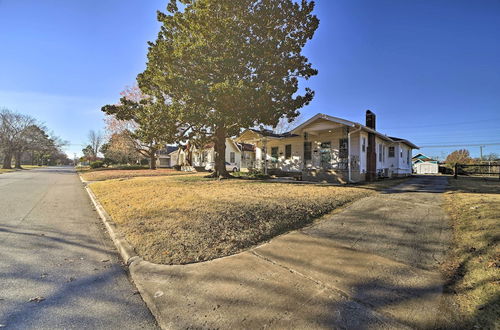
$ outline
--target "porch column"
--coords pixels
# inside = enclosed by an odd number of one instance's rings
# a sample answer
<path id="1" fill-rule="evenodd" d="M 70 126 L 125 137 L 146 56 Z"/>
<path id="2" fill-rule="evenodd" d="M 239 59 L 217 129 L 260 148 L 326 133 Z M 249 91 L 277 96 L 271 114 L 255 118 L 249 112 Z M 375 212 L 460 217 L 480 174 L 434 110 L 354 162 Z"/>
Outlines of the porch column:
<path id="1" fill-rule="evenodd" d="M 256 146 L 255 151 L 255 158 L 256 156 L 255 163 L 255 168 L 258 169 L 262 169 L 262 149 L 260 147 Z"/>

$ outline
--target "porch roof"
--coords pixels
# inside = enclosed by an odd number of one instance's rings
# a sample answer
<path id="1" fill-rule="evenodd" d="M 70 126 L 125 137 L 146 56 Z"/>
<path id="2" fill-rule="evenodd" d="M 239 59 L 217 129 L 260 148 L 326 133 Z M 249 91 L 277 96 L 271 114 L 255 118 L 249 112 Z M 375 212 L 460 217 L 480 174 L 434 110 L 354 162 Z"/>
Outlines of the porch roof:
<path id="1" fill-rule="evenodd" d="M 300 136 L 305 132 L 310 132 L 330 130 L 345 126 L 356 129 L 375 134 L 379 138 L 392 143 L 403 143 L 414 149 L 419 149 L 419 147 L 405 139 L 394 137 L 390 137 L 364 125 L 340 118 L 327 115 L 325 114 L 319 113 L 314 116 L 305 122 L 289 132 L 277 134 L 269 130 L 246 129 L 237 139 L 238 143 L 244 141 L 249 142 L 253 140 L 258 141 L 265 137 L 271 139 L 282 139 Z"/>

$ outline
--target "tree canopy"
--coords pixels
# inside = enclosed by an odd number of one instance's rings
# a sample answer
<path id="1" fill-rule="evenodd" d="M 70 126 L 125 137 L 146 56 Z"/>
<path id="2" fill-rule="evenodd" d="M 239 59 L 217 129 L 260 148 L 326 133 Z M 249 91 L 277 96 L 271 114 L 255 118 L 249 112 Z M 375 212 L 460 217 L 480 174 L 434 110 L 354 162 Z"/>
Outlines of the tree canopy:
<path id="1" fill-rule="evenodd" d="M 126 89 L 122 94 L 119 105 L 107 105 L 102 107 L 102 111 L 111 116 L 124 123 L 130 122 L 122 126 L 126 127 L 121 131 L 122 137 L 129 137 L 137 152 L 150 159 L 150 169 L 156 169 L 156 154 L 159 149 L 165 146 L 165 144 L 174 142 L 179 131 L 177 116 L 168 100 L 161 96 L 150 96 L 143 93 L 134 87 Z"/>
<path id="2" fill-rule="evenodd" d="M 466 149 L 459 149 L 461 150 L 456 150 L 449 154 L 446 159 L 445 162 L 448 164 L 453 166 L 458 163 L 461 164 L 467 164 L 472 162 L 472 159 L 468 150 Z"/>
<path id="3" fill-rule="evenodd" d="M 149 44 L 147 69 L 138 76 L 139 86 L 144 93 L 161 98 L 169 98 L 178 116 L 178 120 L 211 136 L 215 143 L 216 161 L 216 175 L 227 175 L 224 164 L 225 138 L 237 134 L 240 129 L 261 125 L 276 126 L 282 116 L 292 120 L 299 114 L 298 110 L 309 103 L 315 93 L 308 88 L 299 91 L 299 78 L 307 79 L 318 73 L 302 53 L 302 49 L 318 27 L 319 21 L 313 13 L 314 2 L 303 0 L 299 3 L 291 0 L 170 0 L 166 13 L 158 12 L 158 19 L 162 25 L 156 41 Z"/>

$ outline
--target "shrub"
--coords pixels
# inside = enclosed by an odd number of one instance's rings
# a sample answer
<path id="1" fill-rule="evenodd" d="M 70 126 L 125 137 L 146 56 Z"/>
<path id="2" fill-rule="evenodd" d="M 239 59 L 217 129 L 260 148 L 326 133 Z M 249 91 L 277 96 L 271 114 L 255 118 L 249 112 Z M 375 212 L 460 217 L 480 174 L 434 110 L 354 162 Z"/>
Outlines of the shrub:
<path id="1" fill-rule="evenodd" d="M 104 167 L 104 162 L 102 161 L 95 161 L 90 163 L 90 167 L 93 169 L 101 168 Z"/>
<path id="2" fill-rule="evenodd" d="M 103 162 L 105 166 L 108 166 L 116 164 L 116 162 L 112 159 L 108 158 L 104 158 Z"/>

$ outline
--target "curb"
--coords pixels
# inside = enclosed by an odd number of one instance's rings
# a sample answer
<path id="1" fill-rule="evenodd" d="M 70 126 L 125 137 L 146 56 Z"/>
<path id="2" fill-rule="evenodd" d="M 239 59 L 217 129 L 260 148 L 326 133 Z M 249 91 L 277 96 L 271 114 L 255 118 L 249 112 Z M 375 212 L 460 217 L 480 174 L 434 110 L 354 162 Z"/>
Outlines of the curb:
<path id="1" fill-rule="evenodd" d="M 139 258 L 140 258 L 132 246 L 118 230 L 116 225 L 113 221 L 111 217 L 105 210 L 98 200 L 96 196 L 88 186 L 88 182 L 82 179 L 80 175 L 78 176 L 84 185 L 84 187 L 97 211 L 107 230 L 119 252 L 124 262 L 129 265 L 134 261 Z"/>
<path id="2" fill-rule="evenodd" d="M 140 293 L 141 297 L 152 314 L 155 318 L 159 327 L 165 329 L 161 321 L 161 315 L 153 298 L 149 295 L 139 279 L 139 271 L 135 268 L 141 264 L 152 264 L 146 261 L 145 261 L 136 253 L 134 248 L 126 239 L 124 235 L 120 233 L 115 223 L 110 216 L 105 210 L 93 192 L 88 186 L 89 181 L 85 181 L 78 173 L 78 175 L 95 208 L 106 228 L 122 259 L 128 267 L 128 271 L 133 283 Z"/>

